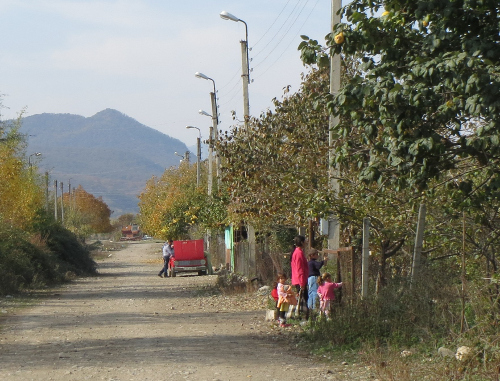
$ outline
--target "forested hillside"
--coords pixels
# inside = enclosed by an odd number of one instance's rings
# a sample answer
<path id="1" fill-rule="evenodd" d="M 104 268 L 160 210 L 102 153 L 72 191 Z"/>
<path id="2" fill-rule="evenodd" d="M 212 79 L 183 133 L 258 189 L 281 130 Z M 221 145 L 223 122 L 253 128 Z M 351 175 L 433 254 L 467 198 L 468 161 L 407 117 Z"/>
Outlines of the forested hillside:
<path id="1" fill-rule="evenodd" d="M 28 154 L 40 152 L 40 156 L 33 158 L 42 172 L 49 171 L 51 183 L 55 180 L 62 181 L 67 192 L 69 182 L 73 187 L 81 185 L 97 197 L 101 196 L 113 211 L 115 216 L 124 213 L 137 213 L 137 196 L 144 187 L 147 180 L 154 175 L 161 175 L 165 169 L 179 163 L 179 158 L 173 152 L 185 153 L 188 149 L 184 143 L 146 126 L 116 110 L 107 109 L 87 118 L 82 116 L 69 114 L 40 114 L 23 118 L 21 132 L 28 135 Z"/>

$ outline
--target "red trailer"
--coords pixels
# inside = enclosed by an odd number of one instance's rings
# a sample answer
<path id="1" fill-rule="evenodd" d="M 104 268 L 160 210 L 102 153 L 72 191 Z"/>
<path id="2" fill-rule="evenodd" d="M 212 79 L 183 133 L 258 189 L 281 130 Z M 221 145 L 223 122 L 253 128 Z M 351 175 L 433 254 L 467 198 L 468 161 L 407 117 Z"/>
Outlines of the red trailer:
<path id="1" fill-rule="evenodd" d="M 206 275 L 209 267 L 207 258 L 204 252 L 204 242 L 203 238 L 198 240 L 192 240 L 174 241 L 174 257 L 170 259 L 170 276 L 175 277 L 177 273 L 184 272 L 198 272 L 198 275 Z"/>

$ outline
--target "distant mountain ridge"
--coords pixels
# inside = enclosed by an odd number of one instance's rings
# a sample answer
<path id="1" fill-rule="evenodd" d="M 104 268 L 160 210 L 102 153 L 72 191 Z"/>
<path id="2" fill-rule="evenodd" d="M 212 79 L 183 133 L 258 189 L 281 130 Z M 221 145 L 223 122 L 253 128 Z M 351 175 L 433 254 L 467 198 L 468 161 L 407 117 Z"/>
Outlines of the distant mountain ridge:
<path id="1" fill-rule="evenodd" d="M 189 150 L 183 142 L 144 125 L 117 110 L 105 109 L 90 117 L 68 114 L 39 114 L 23 118 L 21 132 L 28 135 L 27 154 L 39 152 L 43 155 L 32 159 L 41 172 L 49 171 L 52 185 L 53 180 L 63 181 L 65 193 L 70 181 L 72 188 L 82 184 L 85 190 L 97 197 L 101 197 L 114 212 L 113 217 L 126 213 L 138 213 L 138 201 L 137 197 L 144 188 L 147 180 L 154 176 L 161 176 L 166 168 L 179 165 L 179 158 L 174 152 L 182 153 Z"/>

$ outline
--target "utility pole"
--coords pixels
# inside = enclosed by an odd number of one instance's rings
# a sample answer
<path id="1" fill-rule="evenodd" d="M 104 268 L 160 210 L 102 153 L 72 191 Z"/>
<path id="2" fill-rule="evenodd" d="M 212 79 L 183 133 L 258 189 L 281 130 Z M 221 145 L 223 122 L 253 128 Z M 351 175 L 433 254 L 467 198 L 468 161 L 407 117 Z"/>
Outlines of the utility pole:
<path id="1" fill-rule="evenodd" d="M 47 170 L 45 173 L 45 203 L 46 211 L 50 210 L 49 209 L 49 173 Z"/>
<path id="2" fill-rule="evenodd" d="M 70 210 L 71 208 L 71 181 L 70 183 L 71 179 L 71 177 L 68 181 L 68 197 L 69 201 L 68 204 Z"/>
<path id="3" fill-rule="evenodd" d="M 64 224 L 64 210 L 63 197 L 64 191 L 63 186 L 63 182 L 60 183 L 61 195 L 61 223 Z"/>
<path id="4" fill-rule="evenodd" d="M 363 299 L 366 299 L 368 295 L 368 284 L 369 276 L 368 272 L 369 268 L 369 240 L 370 218 L 363 218 L 363 228 L 362 259 L 362 287 L 361 294 Z"/>
<path id="5" fill-rule="evenodd" d="M 420 205 L 419 210 L 417 226 L 417 230 L 415 240 L 413 259 L 412 269 L 411 276 L 411 287 L 416 282 L 418 282 L 418 278 L 419 274 L 423 241 L 425 226 L 426 210 L 426 206 L 423 201 Z"/>
<path id="6" fill-rule="evenodd" d="M 208 196 L 212 196 L 213 176 L 213 127 L 209 127 L 209 136 L 208 157 L 208 178 L 207 182 L 208 186 L 207 192 Z"/>
<path id="7" fill-rule="evenodd" d="M 56 221 L 58 220 L 57 205 L 57 180 L 54 180 L 54 209 L 55 215 L 54 213 L 55 218 L 55 222 Z"/>
<path id="8" fill-rule="evenodd" d="M 214 92 L 210 93 L 211 98 L 212 116 L 212 120 L 213 134 L 214 142 L 212 142 L 212 151 L 213 149 L 213 144 L 218 141 L 218 123 L 219 125 L 218 117 L 217 102 L 215 90 L 215 85 L 214 88 Z M 219 177 L 220 159 L 218 154 L 216 150 L 215 153 L 215 158 L 216 174 L 218 187 L 220 185 L 219 182 Z"/>
<path id="9" fill-rule="evenodd" d="M 249 71 L 248 46 L 248 39 L 240 41 L 241 46 L 242 60 L 242 69 L 243 91 L 244 113 L 244 119 L 245 129 L 248 130 L 249 120 L 249 93 L 248 86 L 250 82 Z"/>
<path id="10" fill-rule="evenodd" d="M 201 160 L 201 138 L 199 137 L 197 137 L 197 187 L 199 187 L 200 183 L 200 174 L 201 170 L 200 166 Z"/>
<path id="11" fill-rule="evenodd" d="M 329 119 L 329 154 L 328 173 L 330 189 L 338 195 L 339 189 L 338 178 L 338 168 L 335 167 L 334 163 L 335 151 L 333 147 L 334 143 L 334 129 L 339 123 L 339 117 L 330 114 Z M 330 93 L 335 96 L 340 89 L 341 75 L 341 62 L 340 55 L 336 54 L 330 56 Z M 329 218 L 328 248 L 335 250 L 339 248 L 339 239 L 340 231 L 338 218 L 332 214 Z M 331 30 L 333 31 L 335 26 L 341 22 L 338 12 L 341 8 L 342 3 L 341 0 L 332 0 L 331 7 Z"/>

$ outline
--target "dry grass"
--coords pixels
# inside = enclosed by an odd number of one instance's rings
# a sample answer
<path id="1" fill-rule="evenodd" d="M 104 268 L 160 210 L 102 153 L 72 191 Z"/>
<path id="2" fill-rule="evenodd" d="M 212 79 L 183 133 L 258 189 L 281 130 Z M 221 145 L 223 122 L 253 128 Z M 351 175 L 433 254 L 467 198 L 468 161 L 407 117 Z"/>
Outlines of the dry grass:
<path id="1" fill-rule="evenodd" d="M 402 381 L 430 380 L 437 381 L 461 380 L 476 381 L 490 380 L 495 381 L 500 381 L 500 364 L 484 362 L 480 357 L 474 357 L 468 360 L 462 362 L 450 357 L 441 357 L 436 351 L 432 353 L 422 353 L 415 350 L 396 350 L 392 349 L 380 350 L 367 349 L 367 350 L 359 352 L 363 362 L 368 363 L 379 380 Z"/>

